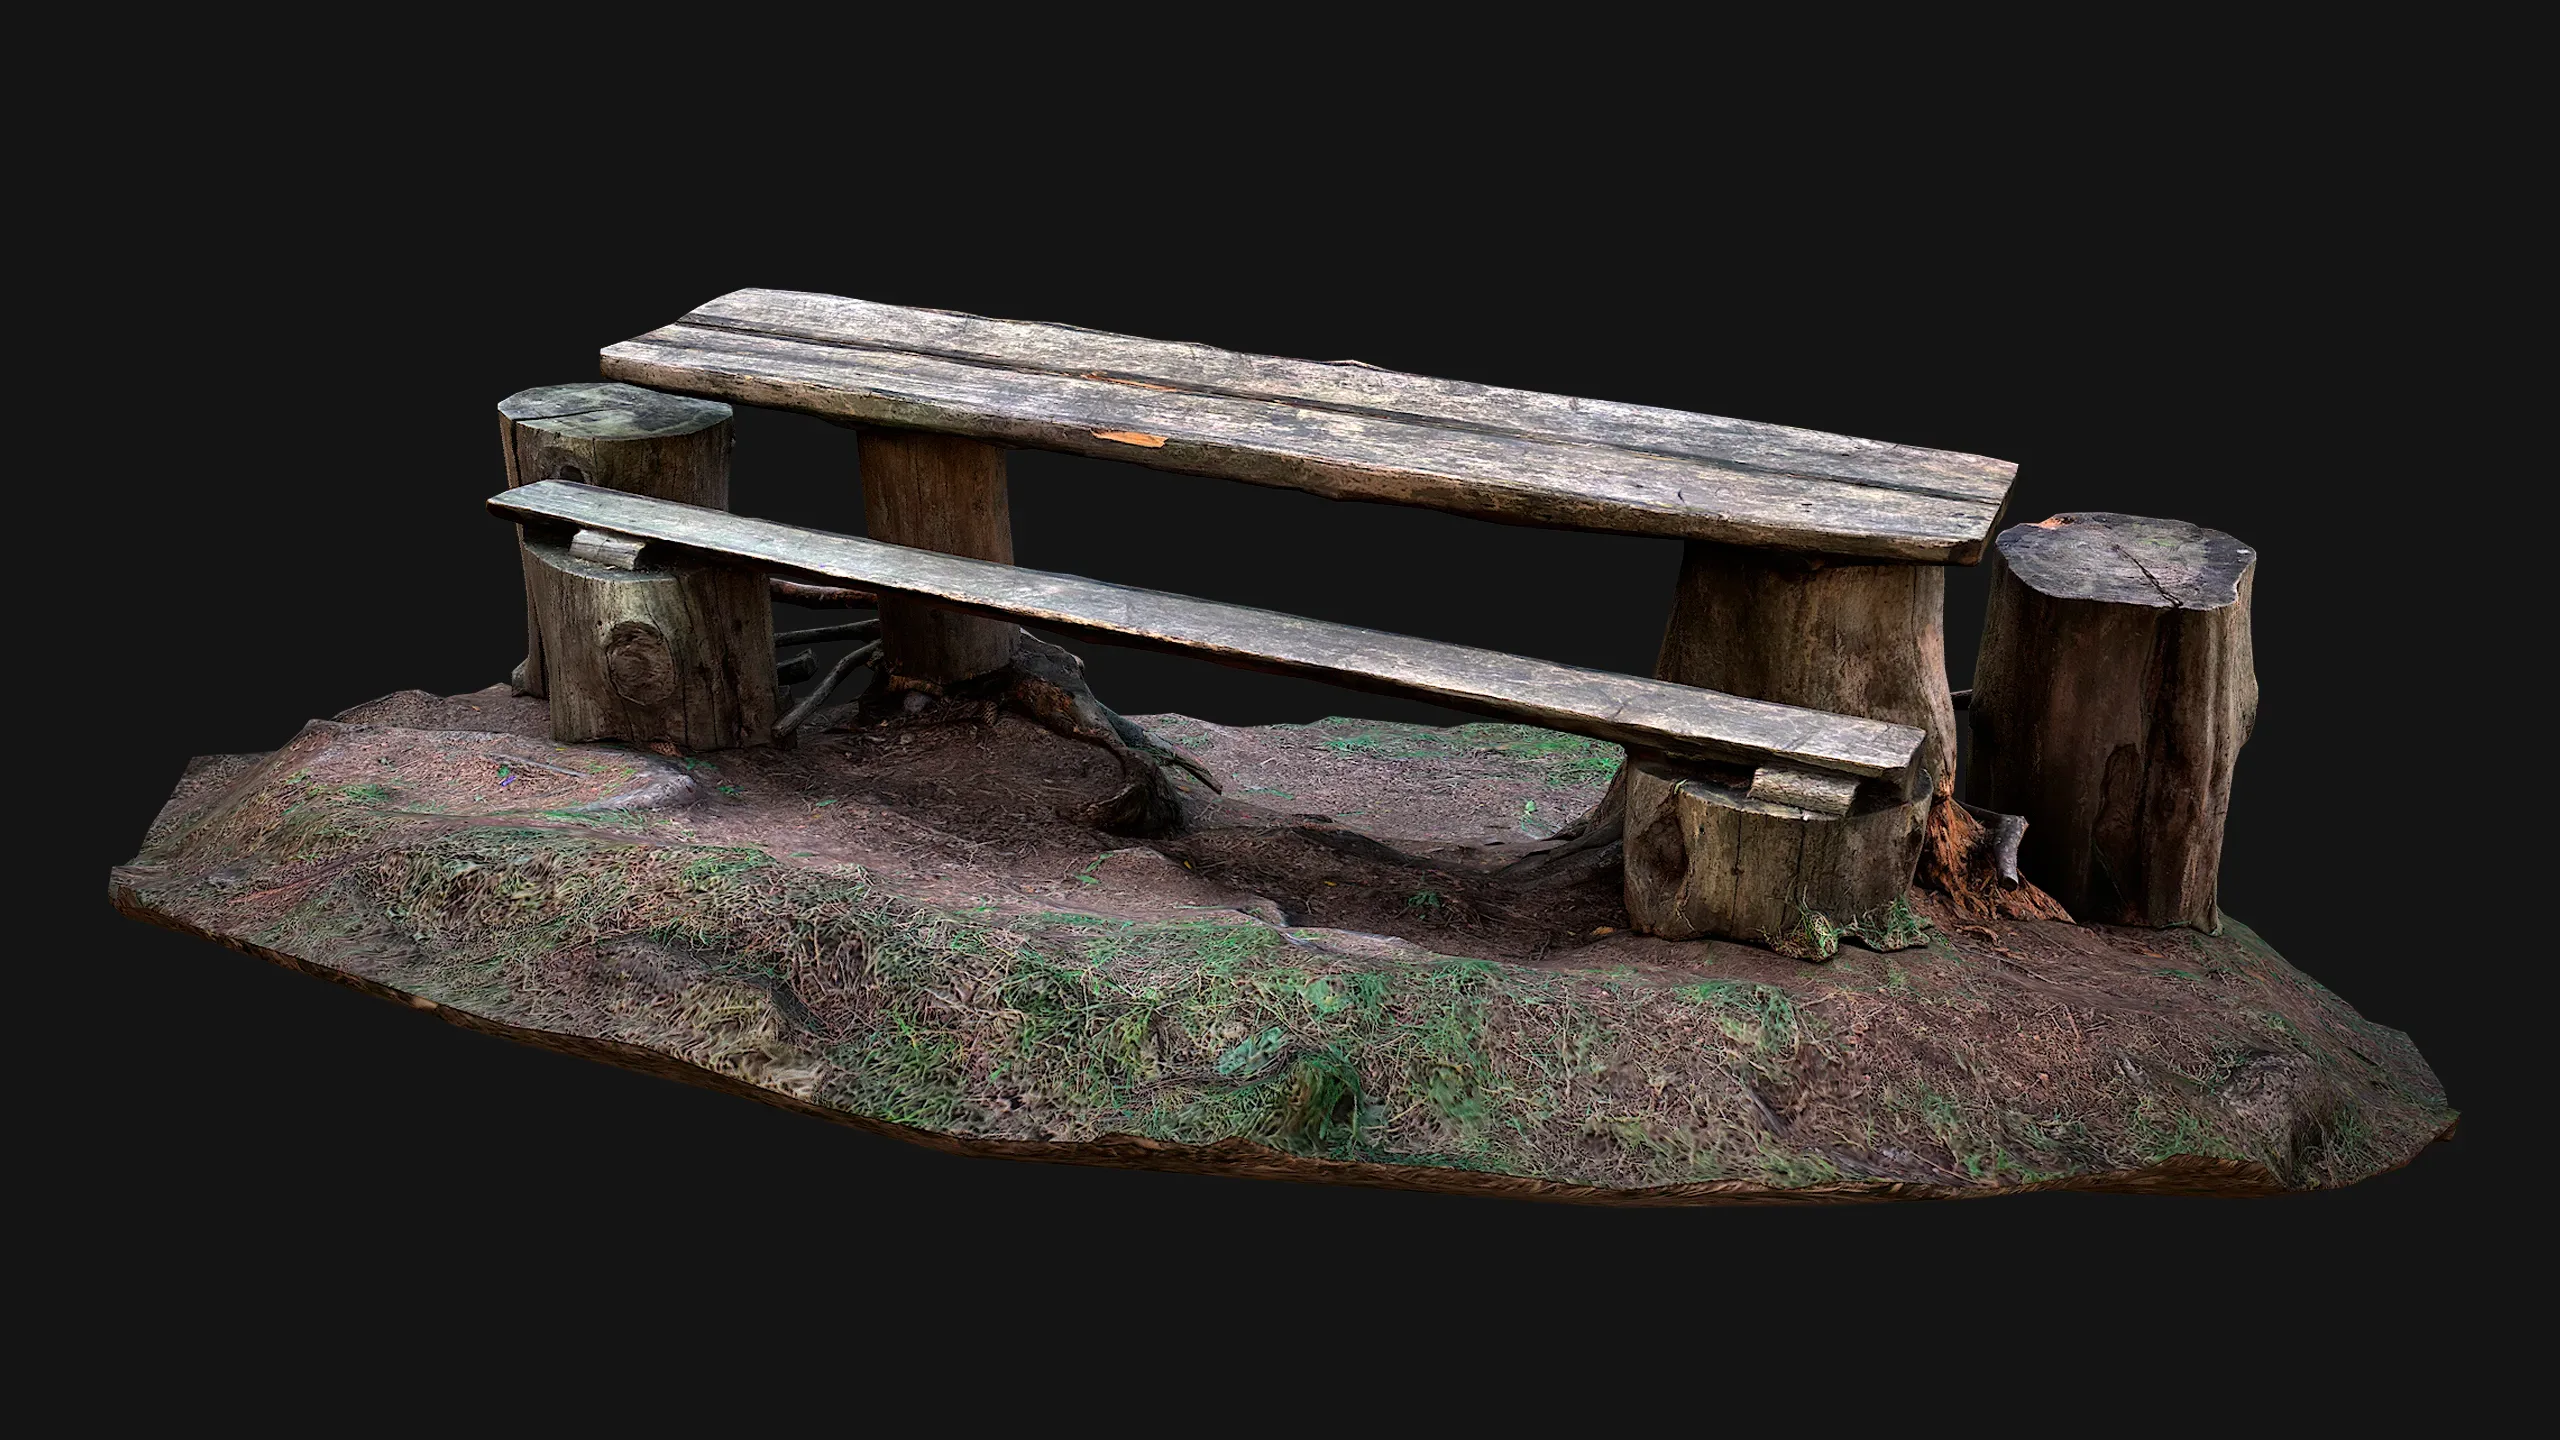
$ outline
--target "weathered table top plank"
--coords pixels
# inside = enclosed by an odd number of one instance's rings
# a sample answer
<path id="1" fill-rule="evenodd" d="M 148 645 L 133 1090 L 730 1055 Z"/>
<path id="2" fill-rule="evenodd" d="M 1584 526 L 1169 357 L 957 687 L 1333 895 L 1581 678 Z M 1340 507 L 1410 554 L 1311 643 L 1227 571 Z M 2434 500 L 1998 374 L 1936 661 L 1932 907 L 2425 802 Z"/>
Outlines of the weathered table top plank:
<path id="1" fill-rule="evenodd" d="M 671 325 L 603 351 L 606 376 L 653 388 L 871 423 L 944 431 L 1005 444 L 1057 449 L 1346 498 L 1414 504 L 1518 523 L 1724 541 L 1870 559 L 1974 563 L 2004 506 L 2016 467 L 2005 461 L 1663 409 L 1408 375 L 1350 362 L 1313 362 L 796 292 L 744 290 L 716 299 Z"/>
<path id="2" fill-rule="evenodd" d="M 786 572 L 814 576 L 1112 642 L 1193 654 L 1251 668 L 1323 679 L 1357 689 L 1420 698 L 1474 712 L 1611 741 L 1636 750 L 1753 764 L 1776 760 L 1852 775 L 1907 780 L 1924 736 L 1916 729 L 1474 648 L 837 535 L 566 482 L 546 481 L 491 497 L 489 509 L 517 521 L 603 530 Z"/>

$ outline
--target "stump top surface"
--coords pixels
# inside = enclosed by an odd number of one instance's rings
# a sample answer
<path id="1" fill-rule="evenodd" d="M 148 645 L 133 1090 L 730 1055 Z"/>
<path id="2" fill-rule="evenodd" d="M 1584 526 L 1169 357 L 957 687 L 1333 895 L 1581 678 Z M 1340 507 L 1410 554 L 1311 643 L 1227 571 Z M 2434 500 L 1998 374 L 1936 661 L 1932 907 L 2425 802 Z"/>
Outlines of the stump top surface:
<path id="1" fill-rule="evenodd" d="M 1422 506 L 1511 523 L 1695 539 L 1877 561 L 1976 564 L 2005 504 L 2017 467 L 2008 461 L 1655 407 L 1568 397 L 1390 371 L 1355 361 L 1303 361 L 1089 330 L 796 292 L 751 289 L 720 296 L 664 327 L 602 351 L 605 376 L 679 393 L 800 411 L 846 422 L 939 432 L 999 445 L 1051 449 L 1349 499 Z"/>
<path id="2" fill-rule="evenodd" d="M 648 439 L 696 433 L 732 418 L 732 407 L 719 401 L 664 393 L 617 382 L 589 382 L 529 388 L 499 402 L 498 411 L 510 420 L 568 438 L 591 439 Z"/>
<path id="3" fill-rule="evenodd" d="M 2183 521 L 2101 512 L 2066 512 L 2040 522 L 2016 526 L 2001 533 L 1996 542 L 2003 562 L 2026 584 L 2049 596 L 2160 608 L 2217 609 L 2236 603 L 2240 583 L 2256 560 L 2256 551 L 2228 534 Z"/>

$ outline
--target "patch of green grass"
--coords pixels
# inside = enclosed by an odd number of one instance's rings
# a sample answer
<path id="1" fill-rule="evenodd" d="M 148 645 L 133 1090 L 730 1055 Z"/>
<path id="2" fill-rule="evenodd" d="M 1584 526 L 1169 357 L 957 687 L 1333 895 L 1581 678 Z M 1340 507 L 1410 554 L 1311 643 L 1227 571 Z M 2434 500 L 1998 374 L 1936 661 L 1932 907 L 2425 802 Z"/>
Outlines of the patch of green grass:
<path id="1" fill-rule="evenodd" d="M 1889 952 L 1930 944 L 1928 925 L 1901 896 L 1867 913 L 1840 922 L 1808 906 L 1801 894 L 1794 905 L 1794 917 L 1787 931 L 1763 938 L 1778 953 L 1800 959 L 1827 960 L 1835 955 L 1842 939 L 1854 939 L 1872 951 Z"/>
<path id="2" fill-rule="evenodd" d="M 857 866 L 781 866 L 759 849 L 671 843 L 583 828 L 468 825 L 423 836 L 315 886 L 276 933 L 342 938 L 396 927 L 418 957 L 404 988 L 540 1020 L 565 990 L 611 978 L 594 957 L 645 938 L 682 993 L 612 1011 L 631 1040 L 856 1114 L 948 1135 L 1072 1142 L 1127 1134 L 1198 1145 L 1241 1139 L 1284 1153 L 1408 1165 L 1438 1165 L 1617 1187 L 1739 1179 L 1780 1187 L 1833 1183 L 1844 1169 L 1813 1146 L 1915 1149 L 1967 1179 L 2035 1179 L 2223 1147 L 2210 1097 L 2121 1092 L 2049 1113 L 1991 1082 L 1999 1057 L 1911 996 L 1926 978 L 1861 954 L 1854 976 L 1806 969 L 1804 983 L 1719 978 L 1672 986 L 1637 971 L 1547 968 L 1424 953 L 1395 961 L 1333 953 L 1318 928 L 1290 934 L 1235 916 L 1169 922 L 994 907 L 948 914 L 881 892 Z M 1888 1005 L 1947 1055 L 1878 1075 L 1890 1096 L 1861 1102 L 1830 1131 L 1802 1130 L 1789 1100 L 1819 1064 L 1851 1055 L 1833 1002 L 1846 995 L 1856 1014 Z M 2323 1132 L 2316 1173 L 2350 1178 L 2395 1140 L 2349 1106 Z M 353 819 L 371 814 L 332 789 L 321 808 Z M 2341 1023 L 2318 1034 L 2395 1051 Z M 1418 890 L 1407 901 L 1420 917 L 1448 901 Z M 1792 1118 L 1773 1132 L 1768 1107 Z"/>
<path id="3" fill-rule="evenodd" d="M 1852 920 L 1840 930 L 1842 934 L 1854 938 L 1871 950 L 1887 952 L 1928 944 L 1929 923 L 1910 907 L 1906 896 L 1898 896 L 1886 905 Z"/>
<path id="4" fill-rule="evenodd" d="M 2318 1125 L 2302 1159 L 2302 1168 L 2325 1183 L 2338 1185 L 2370 1171 L 2383 1156 L 2370 1120 L 2362 1108 L 2350 1105 L 2331 1113 Z"/>
<path id="5" fill-rule="evenodd" d="M 903 1016 L 894 1015 L 860 1039 L 836 1046 L 826 1057 L 837 1073 L 821 1096 L 830 1104 L 890 1122 L 935 1131 L 951 1129 L 971 1112 L 963 1097 L 961 1056 L 956 1037 L 920 1030 Z"/>
<path id="6" fill-rule="evenodd" d="M 1561 788 L 1585 784 L 1602 784 L 1612 781 L 1624 762 L 1622 756 L 1584 756 L 1566 760 L 1550 768 L 1543 782 L 1550 787 Z"/>
<path id="7" fill-rule="evenodd" d="M 650 820 L 643 812 L 628 810 L 575 811 L 546 810 L 535 812 L 540 818 L 558 823 L 625 832 L 636 832 L 647 828 Z"/>
<path id="8" fill-rule="evenodd" d="M 1555 788 L 1610 781 L 1625 762 L 1623 747 L 1581 736 L 1529 726 L 1495 723 L 1474 723 L 1451 728 L 1447 733 L 1454 749 L 1510 755 L 1538 762 L 1544 769 L 1543 783 Z"/>
<path id="9" fill-rule="evenodd" d="M 374 800 L 356 795 L 350 790 L 316 788 L 305 770 L 282 781 L 273 796 L 279 803 L 272 825 L 257 839 L 265 848 L 295 861 L 312 861 L 341 855 L 358 848 L 384 831 L 391 821 L 373 809 Z"/>
<path id="10" fill-rule="evenodd" d="M 1678 987 L 1675 994 L 1711 1009 L 1722 1032 L 1756 1057 L 1766 1058 L 1783 1050 L 1792 1057 L 1804 1040 L 1804 1033 L 1791 994 L 1781 987 L 1740 980 L 1714 979 Z"/>
<path id="11" fill-rule="evenodd" d="M 2136 1157 L 2141 1164 L 2156 1164 L 2175 1156 L 2199 1156 L 2209 1158 L 2239 1158 L 2238 1152 L 2192 1109 L 2157 1093 L 2146 1092 L 2137 1096 L 2126 1129 Z"/>
<path id="12" fill-rule="evenodd" d="M 762 850 L 744 847 L 705 847 L 705 852 L 684 867 L 680 876 L 688 886 L 707 887 L 723 883 L 743 874 L 772 865 L 773 859 Z"/>

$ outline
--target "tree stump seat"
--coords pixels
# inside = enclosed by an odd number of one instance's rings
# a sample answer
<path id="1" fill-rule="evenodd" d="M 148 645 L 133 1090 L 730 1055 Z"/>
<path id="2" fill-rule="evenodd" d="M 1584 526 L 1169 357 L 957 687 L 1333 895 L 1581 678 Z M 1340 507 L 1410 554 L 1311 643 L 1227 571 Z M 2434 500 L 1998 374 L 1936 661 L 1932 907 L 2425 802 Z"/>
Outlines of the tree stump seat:
<path id="1" fill-rule="evenodd" d="M 1975 735 L 1971 797 L 1995 810 L 2026 818 L 2018 862 L 2082 921 L 2217 929 L 2220 856 L 2238 752 L 2254 728 L 2258 707 L 2250 616 L 2257 553 L 2234 537 L 2186 522 L 2101 512 L 2074 512 L 2007 529 L 1998 538 L 1970 716 Z"/>

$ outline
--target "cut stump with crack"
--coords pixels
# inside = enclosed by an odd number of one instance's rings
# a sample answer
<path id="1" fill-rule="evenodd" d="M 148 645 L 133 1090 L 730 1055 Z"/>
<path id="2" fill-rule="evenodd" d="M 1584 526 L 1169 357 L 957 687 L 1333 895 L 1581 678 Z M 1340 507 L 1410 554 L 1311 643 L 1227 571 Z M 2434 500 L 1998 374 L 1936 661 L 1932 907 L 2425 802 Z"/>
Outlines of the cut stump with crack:
<path id="1" fill-rule="evenodd" d="M 686 756 L 548 740 L 543 704 L 498 688 L 454 698 L 407 691 L 311 725 L 275 753 L 196 760 L 110 892 L 121 910 L 474 1028 L 724 1090 L 954 1152 L 1614 1203 L 1864 1200 L 2064 1189 L 2258 1193 L 2343 1186 L 2405 1163 L 2454 1124 L 2442 1087 L 2406 1035 L 2369 1023 L 2232 919 L 2219 935 L 1956 917 L 1913 895 L 1925 943 L 1884 954 L 1850 943 L 1818 967 L 1753 946 L 1629 934 L 1614 866 L 1504 867 L 1558 843 L 1558 822 L 1594 805 L 1623 760 L 1615 748 L 1519 725 L 1424 727 L 1347 720 L 1237 728 L 1169 714 L 1130 722 L 1223 781 L 1174 832 L 1137 843 L 1085 818 L 1129 782 L 1116 756 L 989 705 L 947 703 L 867 722 L 853 705 L 818 714 L 797 744 Z"/>

